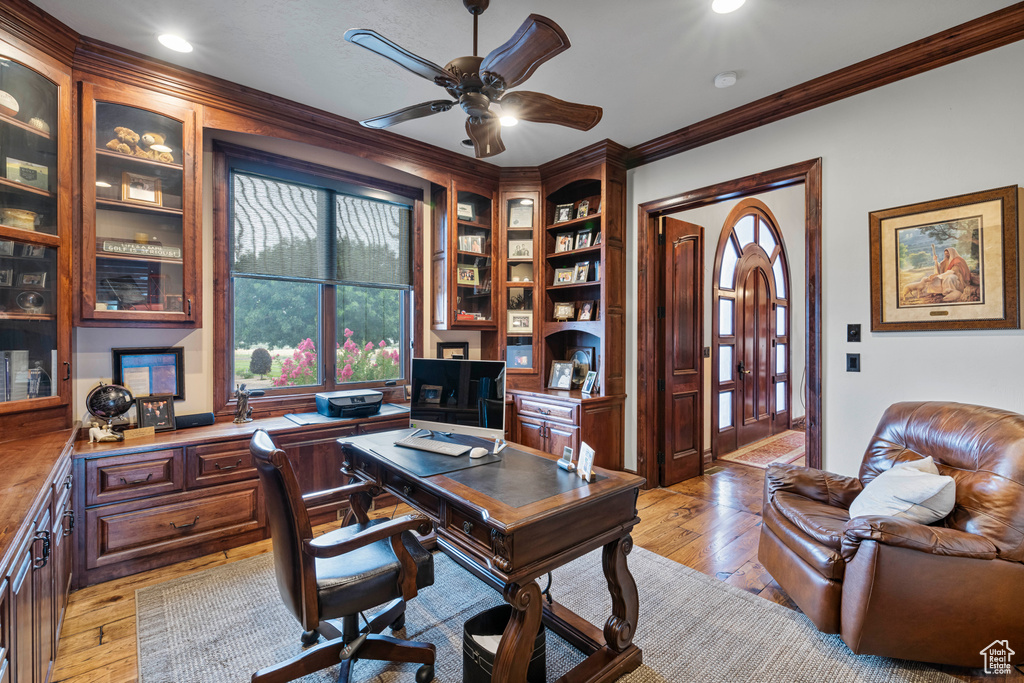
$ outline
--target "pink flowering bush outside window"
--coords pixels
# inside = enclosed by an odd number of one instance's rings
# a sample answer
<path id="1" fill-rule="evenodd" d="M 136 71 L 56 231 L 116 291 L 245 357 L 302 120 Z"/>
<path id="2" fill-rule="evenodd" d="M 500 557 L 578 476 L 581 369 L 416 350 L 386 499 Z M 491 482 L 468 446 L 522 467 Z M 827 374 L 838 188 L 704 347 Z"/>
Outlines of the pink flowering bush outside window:
<path id="1" fill-rule="evenodd" d="M 396 349 L 388 349 L 386 341 L 382 340 L 376 346 L 369 340 L 364 346 L 352 341 L 353 331 L 347 328 L 344 330 L 345 342 L 337 345 L 337 365 L 336 382 L 347 382 L 381 381 L 400 377 L 400 351 Z M 281 374 L 273 380 L 273 385 L 278 387 L 315 385 L 319 383 L 317 374 L 318 364 L 317 350 L 312 339 L 308 338 L 300 343 L 290 358 L 284 359 L 281 364 Z"/>

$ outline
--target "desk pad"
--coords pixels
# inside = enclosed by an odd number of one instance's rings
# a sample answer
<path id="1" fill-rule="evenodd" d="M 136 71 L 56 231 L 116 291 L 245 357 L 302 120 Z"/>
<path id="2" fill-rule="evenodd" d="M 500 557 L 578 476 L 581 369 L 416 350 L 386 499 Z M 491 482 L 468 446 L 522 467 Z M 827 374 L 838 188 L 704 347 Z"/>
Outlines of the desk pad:
<path id="1" fill-rule="evenodd" d="M 502 460 L 487 467 L 452 472 L 446 476 L 511 507 L 521 507 L 587 485 L 575 472 L 571 473 L 558 468 L 555 461 L 517 450 L 509 446 L 500 452 Z"/>
<path id="2" fill-rule="evenodd" d="M 454 472 L 500 461 L 507 448 L 498 456 L 489 454 L 478 459 L 471 459 L 468 454 L 457 456 L 450 456 L 396 446 L 394 442 L 407 436 L 418 430 L 406 429 L 383 432 L 345 439 L 386 459 L 417 476 L 424 477 Z M 435 440 L 462 444 L 475 447 L 480 446 L 490 450 L 493 446 L 492 441 L 465 435 L 457 435 L 450 437 L 435 435 Z"/>

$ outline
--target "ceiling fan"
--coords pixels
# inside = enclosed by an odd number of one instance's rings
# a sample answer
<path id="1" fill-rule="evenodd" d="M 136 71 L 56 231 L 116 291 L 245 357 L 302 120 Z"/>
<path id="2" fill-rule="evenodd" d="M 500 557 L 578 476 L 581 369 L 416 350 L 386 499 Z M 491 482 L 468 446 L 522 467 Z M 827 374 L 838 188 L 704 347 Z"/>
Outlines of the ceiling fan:
<path id="1" fill-rule="evenodd" d="M 436 100 L 426 102 L 362 121 L 363 127 L 380 128 L 450 110 L 458 104 L 467 115 L 466 130 L 478 158 L 493 156 L 505 150 L 500 134 L 501 123 L 498 115 L 489 108 L 497 103 L 505 115 L 511 115 L 520 120 L 561 125 L 585 131 L 595 126 L 603 116 L 601 107 L 567 102 L 545 94 L 526 91 L 506 92 L 525 81 L 541 64 L 569 48 L 570 43 L 564 31 L 553 20 L 532 13 L 509 41 L 490 52 L 485 58 L 477 56 L 477 19 L 489 6 L 489 0 L 462 0 L 473 17 L 473 56 L 457 57 L 442 67 L 408 51 L 372 30 L 366 29 L 349 29 L 344 36 L 346 40 L 391 60 L 400 66 L 443 87 L 454 100 Z"/>

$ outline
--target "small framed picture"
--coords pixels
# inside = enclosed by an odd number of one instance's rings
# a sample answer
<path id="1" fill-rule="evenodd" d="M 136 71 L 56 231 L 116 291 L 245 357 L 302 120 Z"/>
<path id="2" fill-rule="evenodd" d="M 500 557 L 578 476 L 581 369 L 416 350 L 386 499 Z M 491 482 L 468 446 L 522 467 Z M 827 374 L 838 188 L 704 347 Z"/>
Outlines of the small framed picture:
<path id="1" fill-rule="evenodd" d="M 533 349 L 532 345 L 511 345 L 506 347 L 506 364 L 508 368 L 530 369 L 533 365 Z"/>
<path id="2" fill-rule="evenodd" d="M 571 388 L 573 369 L 573 363 L 570 361 L 552 361 L 551 372 L 550 372 L 548 388 L 568 390 Z"/>
<path id="3" fill-rule="evenodd" d="M 588 281 L 590 262 L 580 262 L 575 265 L 574 276 L 574 282 L 581 283 Z"/>
<path id="4" fill-rule="evenodd" d="M 584 218 L 588 215 L 589 205 L 589 200 L 582 200 L 579 204 L 577 209 L 576 218 Z"/>
<path id="5" fill-rule="evenodd" d="M 508 259 L 533 259 L 533 240 L 508 240 Z"/>
<path id="6" fill-rule="evenodd" d="M 18 278 L 18 286 L 32 288 L 41 288 L 45 287 L 47 272 L 28 272 L 26 273 L 21 273 Z"/>
<path id="7" fill-rule="evenodd" d="M 573 216 L 573 206 L 572 203 L 556 205 L 554 223 L 560 223 L 572 220 Z"/>
<path id="8" fill-rule="evenodd" d="M 570 284 L 574 282 L 574 268 L 556 268 L 554 275 L 554 285 Z"/>
<path id="9" fill-rule="evenodd" d="M 457 216 L 458 220 L 475 221 L 475 213 L 473 204 L 469 203 L 457 203 Z"/>
<path id="10" fill-rule="evenodd" d="M 119 348 L 111 348 L 112 370 L 112 379 L 114 384 L 127 386 L 136 397 L 167 394 L 178 400 L 185 399 L 184 362 L 184 347 Z"/>
<path id="11" fill-rule="evenodd" d="M 592 370 L 588 372 L 585 380 L 583 384 L 581 389 L 582 393 L 586 394 L 590 394 L 593 390 L 596 380 L 597 376 L 597 372 Z"/>
<path id="12" fill-rule="evenodd" d="M 421 385 L 420 391 L 419 402 L 427 404 L 439 404 L 441 400 L 442 387 L 439 385 Z"/>
<path id="13" fill-rule="evenodd" d="M 555 252 L 558 253 L 572 250 L 574 243 L 574 237 L 572 233 L 564 233 L 556 235 L 556 239 Z"/>
<path id="14" fill-rule="evenodd" d="M 533 204 L 526 204 L 520 203 L 510 207 L 509 212 L 509 227 L 512 229 L 529 229 L 533 227 Z"/>
<path id="15" fill-rule="evenodd" d="M 21 250 L 21 256 L 28 258 L 42 258 L 45 256 L 46 248 L 45 246 L 37 245 L 23 244 Z"/>
<path id="16" fill-rule="evenodd" d="M 471 247 L 472 241 L 471 236 L 465 235 L 458 235 L 458 251 L 471 251 Z"/>
<path id="17" fill-rule="evenodd" d="M 0 271 L 0 287 L 9 287 L 13 286 L 13 269 L 4 269 Z"/>
<path id="18" fill-rule="evenodd" d="M 0 256 L 10 256 L 14 255 L 14 247 L 15 243 L 12 241 L 0 241 Z"/>
<path id="19" fill-rule="evenodd" d="M 437 342 L 437 350 L 436 357 L 440 359 L 468 359 L 468 351 L 469 343 L 464 342 Z"/>
<path id="20" fill-rule="evenodd" d="M 592 246 L 599 246 L 602 242 L 602 231 L 597 231 L 594 236 L 593 242 Z"/>
<path id="21" fill-rule="evenodd" d="M 457 268 L 457 284 L 462 285 L 468 285 L 477 286 L 479 283 L 479 277 L 478 268 L 474 266 L 459 265 Z"/>
<path id="22" fill-rule="evenodd" d="M 591 230 L 583 230 L 576 233 L 575 249 L 580 249 L 590 247 L 593 231 Z"/>
<path id="23" fill-rule="evenodd" d="M 169 394 L 155 394 L 144 397 L 135 398 L 138 424 L 139 428 L 152 427 L 158 432 L 175 430 L 174 405 L 174 396 Z"/>
<path id="24" fill-rule="evenodd" d="M 600 260 L 594 262 L 594 281 L 600 281 L 601 279 Z"/>
<path id="25" fill-rule="evenodd" d="M 162 206 L 161 180 L 156 177 L 147 176 L 124 171 L 122 175 L 122 201 L 128 202 L 149 204 Z"/>
<path id="26" fill-rule="evenodd" d="M 511 310 L 507 312 L 507 332 L 510 336 L 532 334 L 533 330 L 533 311 Z"/>
<path id="27" fill-rule="evenodd" d="M 577 464 L 577 472 L 578 476 L 588 482 L 592 482 L 596 478 L 593 471 L 595 454 L 595 450 L 585 442 L 581 442 L 579 457 Z"/>
<path id="28" fill-rule="evenodd" d="M 553 317 L 556 321 L 562 321 L 574 319 L 575 314 L 575 306 L 574 302 L 555 302 Z"/>
<path id="29" fill-rule="evenodd" d="M 579 321 L 590 321 L 593 319 L 594 301 L 582 301 L 580 302 L 579 312 L 576 319 Z"/>

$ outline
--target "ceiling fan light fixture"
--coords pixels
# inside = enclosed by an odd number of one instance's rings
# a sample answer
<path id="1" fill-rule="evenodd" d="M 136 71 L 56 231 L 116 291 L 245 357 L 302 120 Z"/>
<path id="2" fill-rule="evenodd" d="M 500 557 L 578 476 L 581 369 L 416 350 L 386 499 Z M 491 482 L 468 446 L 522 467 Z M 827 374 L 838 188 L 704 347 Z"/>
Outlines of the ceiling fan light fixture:
<path id="1" fill-rule="evenodd" d="M 726 14 L 738 10 L 745 2 L 745 0 L 713 0 L 712 5 L 713 11 L 720 14 Z"/>
<path id="2" fill-rule="evenodd" d="M 161 44 L 170 49 L 178 52 L 189 53 L 193 51 L 193 46 L 185 39 L 177 35 L 169 33 L 165 33 L 158 36 L 158 40 Z"/>
<path id="3" fill-rule="evenodd" d="M 507 114 L 500 117 L 500 122 L 503 127 L 511 127 L 517 125 L 519 121 L 515 116 L 509 115 Z"/>

